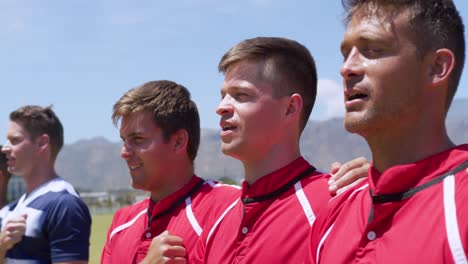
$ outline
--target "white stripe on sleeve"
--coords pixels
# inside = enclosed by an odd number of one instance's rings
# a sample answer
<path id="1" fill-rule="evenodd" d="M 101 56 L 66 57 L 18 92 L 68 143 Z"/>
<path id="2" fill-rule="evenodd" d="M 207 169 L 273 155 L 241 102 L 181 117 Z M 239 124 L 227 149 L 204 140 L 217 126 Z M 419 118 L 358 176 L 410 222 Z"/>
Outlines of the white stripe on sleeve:
<path id="1" fill-rule="evenodd" d="M 456 212 L 455 193 L 455 179 L 452 174 L 444 179 L 443 185 L 444 203 L 445 221 L 448 241 L 454 260 L 455 264 L 464 264 L 468 263 L 463 247 L 460 236 Z"/>

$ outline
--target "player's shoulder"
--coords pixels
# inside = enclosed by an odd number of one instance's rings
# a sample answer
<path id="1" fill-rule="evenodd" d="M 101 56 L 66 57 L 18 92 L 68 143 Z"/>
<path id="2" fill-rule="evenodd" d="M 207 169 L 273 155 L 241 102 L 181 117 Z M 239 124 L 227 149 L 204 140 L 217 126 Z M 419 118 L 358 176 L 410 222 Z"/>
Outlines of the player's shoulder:
<path id="1" fill-rule="evenodd" d="M 204 185 L 199 192 L 192 196 L 192 206 L 195 213 L 200 217 L 204 217 L 210 215 L 213 217 L 218 217 L 225 209 L 241 196 L 241 190 L 239 186 L 231 185 L 222 183 L 217 181 L 207 180 Z"/>
<path id="2" fill-rule="evenodd" d="M 205 181 L 199 190 L 192 195 L 191 194 L 192 201 L 196 204 L 202 201 L 208 200 L 212 202 L 220 202 L 224 203 L 224 201 L 230 201 L 235 198 L 240 196 L 240 187 L 235 185 L 226 184 L 218 181 L 210 180 L 205 180 Z"/>
<path id="3" fill-rule="evenodd" d="M 457 198 L 457 200 L 465 202 L 468 202 L 468 160 L 458 166 L 458 169 L 452 173 L 448 177 L 454 176 L 453 184 L 455 188 L 455 194 Z M 466 211 L 468 211 L 468 207 L 465 207 Z M 447 179 L 445 180 L 449 180 L 451 179 Z"/>
<path id="4" fill-rule="evenodd" d="M 64 210 L 62 209 L 72 210 L 78 207 L 87 207 L 83 200 L 77 195 L 68 192 L 64 190 L 62 191 L 51 191 L 43 194 L 32 201 L 28 207 L 35 208 L 41 210 Z"/>
<path id="5" fill-rule="evenodd" d="M 320 192 L 318 193 L 327 192 L 328 194 L 328 182 L 330 178 L 330 175 L 317 170 L 315 171 L 310 173 L 308 176 L 303 178 L 300 182 L 303 189 L 308 192 L 312 191 L 313 192 Z"/>
<path id="6" fill-rule="evenodd" d="M 203 183 L 202 189 L 208 191 L 206 192 L 212 195 L 223 195 L 238 194 L 240 191 L 240 186 L 228 184 L 223 183 L 223 182 L 212 180 L 205 180 L 204 185 Z"/>
<path id="7" fill-rule="evenodd" d="M 459 164 L 453 169 L 449 172 L 449 174 L 454 175 L 459 182 L 465 187 L 463 188 L 468 188 L 468 157 L 467 160 Z"/>
<path id="8" fill-rule="evenodd" d="M 90 215 L 89 209 L 85 202 L 78 196 L 65 192 L 52 192 L 44 195 L 29 204 L 28 207 L 44 212 L 47 216 L 48 219 L 67 219 L 71 217 L 85 221 L 90 221 L 91 216 Z M 64 224 L 62 223 L 56 223 L 59 224 Z"/>
<path id="9" fill-rule="evenodd" d="M 348 204 L 356 204 L 360 200 L 369 198 L 369 186 L 368 179 L 365 179 L 356 184 L 356 185 L 341 193 L 336 195 L 329 200 L 327 207 L 328 214 L 333 215 L 338 214 Z"/>
<path id="10" fill-rule="evenodd" d="M 334 222 L 340 214 L 344 211 L 351 212 L 345 208 L 353 205 L 360 204 L 358 200 L 369 198 L 368 192 L 369 186 L 367 179 L 360 182 L 342 193 L 335 196 L 330 199 L 325 205 L 320 212 L 314 224 L 314 231 L 311 233 L 313 237 L 322 235 L 332 226 Z"/>
<path id="11" fill-rule="evenodd" d="M 121 208 L 116 211 L 114 215 L 114 222 L 117 221 L 126 221 L 134 218 L 143 212 L 146 212 L 147 209 L 149 204 L 149 198 L 145 198 L 147 199 L 142 200 L 130 205 Z"/>
<path id="12" fill-rule="evenodd" d="M 303 182 L 309 183 L 318 182 L 329 182 L 327 181 L 331 178 L 330 174 L 326 173 L 323 172 L 318 170 L 315 170 L 311 172 L 305 177 L 304 176 Z"/>

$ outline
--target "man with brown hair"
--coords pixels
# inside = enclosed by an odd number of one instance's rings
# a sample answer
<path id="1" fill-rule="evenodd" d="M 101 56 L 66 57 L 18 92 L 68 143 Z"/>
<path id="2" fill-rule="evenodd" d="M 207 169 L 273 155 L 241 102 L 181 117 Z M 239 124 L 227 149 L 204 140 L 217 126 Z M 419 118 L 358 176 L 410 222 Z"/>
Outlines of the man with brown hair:
<path id="1" fill-rule="evenodd" d="M 194 160 L 197 154 L 200 138 L 199 114 L 196 105 L 191 99 L 189 91 L 181 85 L 170 81 L 151 81 L 128 91 L 114 104 L 112 118 L 116 126 L 121 119 L 119 129 L 123 144 L 121 155 L 128 165 L 133 187 L 150 192 L 149 198 L 117 211 L 108 232 L 107 240 L 102 254 L 101 263 L 140 263 L 145 256 L 152 239 L 166 230 L 183 238 L 185 246 L 191 250 L 210 219 L 218 219 L 221 214 L 238 195 L 239 188 L 202 179 L 194 174 Z"/>
<path id="2" fill-rule="evenodd" d="M 5 206 L 0 212 L 1 231 L 0 236 L 0 262 L 37 263 L 87 263 L 89 256 L 89 242 L 91 219 L 87 206 L 79 197 L 72 185 L 57 175 L 54 166 L 58 154 L 63 144 L 63 127 L 58 118 L 50 107 L 31 106 L 27 105 L 14 111 L 10 115 L 10 122 L 7 133 L 7 142 L 2 148 L 2 152 L 6 154 L 8 171 L 21 177 L 25 183 L 26 193 L 19 199 Z"/>
<path id="3" fill-rule="evenodd" d="M 189 252 L 190 263 L 298 263 L 304 259 L 307 254 L 307 248 L 304 242 L 308 237 L 315 216 L 331 197 L 328 187 L 329 175 L 319 172 L 301 156 L 299 140 L 313 107 L 316 95 L 317 78 L 314 60 L 307 49 L 296 41 L 283 38 L 259 37 L 240 42 L 224 55 L 218 69 L 226 75 L 221 90 L 221 102 L 216 111 L 220 115 L 221 137 L 221 146 L 223 153 L 243 162 L 245 179 L 238 199 L 216 221 L 208 232 L 203 232 L 195 253 Z M 178 242 L 174 236 L 162 236 L 155 239 L 151 247 L 151 263 L 177 261 L 185 264 L 183 244 Z M 359 159 L 351 162 L 345 166 L 357 177 L 364 175 L 367 169 L 365 160 Z"/>
<path id="4" fill-rule="evenodd" d="M 319 216 L 312 231 L 310 260 L 314 263 L 467 263 L 468 243 L 468 168 L 468 144 L 456 146 L 448 137 L 445 125 L 445 118 L 459 81 L 465 57 L 464 24 L 452 0 L 408 0 L 404 1 L 372 0 L 351 0 L 343 2 L 348 14 L 348 26 L 341 45 L 344 62 L 341 69 L 344 87 L 346 112 L 344 121 L 346 129 L 365 138 L 372 151 L 373 163 L 366 181 L 344 194 L 331 201 L 327 209 Z"/>
<path id="5" fill-rule="evenodd" d="M 11 177 L 11 173 L 8 172 L 7 165 L 7 159 L 6 155 L 2 152 L 0 152 L 0 207 L 2 207 L 6 204 L 7 200 L 7 194 L 8 184 Z M 2 149 L 3 145 L 0 145 L 0 149 Z"/>

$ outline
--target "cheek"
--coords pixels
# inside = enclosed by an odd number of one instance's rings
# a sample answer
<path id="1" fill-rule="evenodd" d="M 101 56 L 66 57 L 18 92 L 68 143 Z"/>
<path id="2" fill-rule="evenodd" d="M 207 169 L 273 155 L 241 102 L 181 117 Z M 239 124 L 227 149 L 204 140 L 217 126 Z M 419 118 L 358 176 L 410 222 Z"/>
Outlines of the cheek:
<path id="1" fill-rule="evenodd" d="M 12 148 L 12 152 L 15 156 L 19 157 L 26 156 L 32 156 L 32 151 L 26 151 L 26 149 L 25 148 L 21 146 L 16 146 L 18 147 Z"/>
<path id="2" fill-rule="evenodd" d="M 167 157 L 169 153 L 168 152 L 169 150 L 167 145 L 163 144 L 155 144 L 148 146 L 148 148 L 141 150 L 139 154 L 141 159 L 143 160 L 151 166 L 155 166 L 153 164 L 165 162 L 161 160 L 163 160 Z"/>
<path id="3" fill-rule="evenodd" d="M 157 158 L 158 156 L 156 151 L 152 149 L 147 149 L 149 150 L 143 150 L 139 152 L 136 153 L 139 158 L 145 162 L 145 164 L 147 164 L 151 166 Z"/>
<path id="4" fill-rule="evenodd" d="M 257 130 L 262 137 L 266 137 L 265 133 L 273 133 L 278 126 L 280 121 L 280 118 L 278 108 L 266 107 L 256 113 L 255 117 L 251 121 L 251 125 L 253 129 Z"/>

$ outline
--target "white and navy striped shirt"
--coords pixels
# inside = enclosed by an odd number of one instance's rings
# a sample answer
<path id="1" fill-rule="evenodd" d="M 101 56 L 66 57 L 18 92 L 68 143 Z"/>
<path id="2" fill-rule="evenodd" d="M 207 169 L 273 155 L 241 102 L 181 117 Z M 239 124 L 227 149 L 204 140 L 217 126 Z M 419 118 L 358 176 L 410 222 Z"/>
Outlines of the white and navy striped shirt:
<path id="1" fill-rule="evenodd" d="M 89 241 L 91 222 L 89 211 L 85 203 L 81 200 L 71 184 L 59 177 L 57 177 L 45 183 L 37 188 L 27 195 L 25 194 L 19 199 L 5 206 L 0 212 L 0 216 L 1 230 L 11 217 L 27 214 L 26 227 L 26 231 L 21 241 L 8 251 L 6 257 L 7 263 L 52 263 L 69 261 L 88 260 L 89 254 Z"/>

